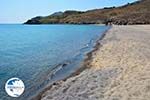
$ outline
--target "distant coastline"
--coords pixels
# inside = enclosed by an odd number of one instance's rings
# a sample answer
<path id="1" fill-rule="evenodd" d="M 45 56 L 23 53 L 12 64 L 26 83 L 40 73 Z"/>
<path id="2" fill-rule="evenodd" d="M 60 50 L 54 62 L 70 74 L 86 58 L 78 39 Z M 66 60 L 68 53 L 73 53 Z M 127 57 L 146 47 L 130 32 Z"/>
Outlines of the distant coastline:
<path id="1" fill-rule="evenodd" d="M 108 25 L 109 24 L 123 25 L 146 24 L 150 24 L 150 0 L 141 0 L 131 3 L 129 3 L 125 5 L 118 7 L 106 7 L 102 9 L 97 9 L 85 11 L 78 11 L 70 10 L 63 12 L 56 12 L 53 14 L 49 16 L 38 16 L 28 20 L 23 24 L 30 24 L 28 25 L 37 24 L 104 24 Z"/>

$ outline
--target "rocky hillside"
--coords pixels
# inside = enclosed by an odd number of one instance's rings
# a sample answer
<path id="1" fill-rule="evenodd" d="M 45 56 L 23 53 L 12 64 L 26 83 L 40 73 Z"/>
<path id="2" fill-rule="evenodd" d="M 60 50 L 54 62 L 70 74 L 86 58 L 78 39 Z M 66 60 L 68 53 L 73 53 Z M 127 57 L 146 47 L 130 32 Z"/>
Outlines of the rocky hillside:
<path id="1" fill-rule="evenodd" d="M 118 7 L 106 7 L 102 9 L 98 9 L 90 10 L 84 12 L 78 11 L 73 11 L 57 12 L 49 16 L 43 17 L 39 16 L 31 19 L 24 23 L 27 24 L 107 24 L 109 23 L 122 25 L 133 24 L 150 24 L 150 0 L 141 0 L 133 3 L 129 3 L 125 5 Z"/>

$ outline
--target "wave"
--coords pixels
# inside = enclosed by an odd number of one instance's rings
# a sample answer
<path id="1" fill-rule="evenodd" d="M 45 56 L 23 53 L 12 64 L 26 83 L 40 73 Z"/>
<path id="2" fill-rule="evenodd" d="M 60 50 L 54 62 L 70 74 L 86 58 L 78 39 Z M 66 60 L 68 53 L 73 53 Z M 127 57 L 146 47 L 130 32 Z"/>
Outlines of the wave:
<path id="1" fill-rule="evenodd" d="M 54 79 L 53 78 L 58 71 L 62 70 L 62 69 L 72 63 L 70 62 L 72 61 L 67 61 L 69 60 L 65 61 L 61 63 L 54 65 L 51 70 L 48 76 L 49 76 L 50 79 Z"/>

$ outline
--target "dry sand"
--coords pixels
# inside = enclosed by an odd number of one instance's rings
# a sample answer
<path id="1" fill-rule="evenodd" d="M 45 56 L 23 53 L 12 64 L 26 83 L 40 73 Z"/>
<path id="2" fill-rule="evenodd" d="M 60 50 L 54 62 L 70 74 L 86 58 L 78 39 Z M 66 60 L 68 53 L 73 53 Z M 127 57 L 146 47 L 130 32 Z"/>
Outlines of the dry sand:
<path id="1" fill-rule="evenodd" d="M 150 25 L 141 25 L 139 26 L 114 26 L 108 31 L 103 39 L 99 41 L 101 44 L 101 46 L 99 46 L 98 50 L 94 51 L 90 60 L 90 67 L 86 69 L 78 75 L 73 77 L 68 78 L 66 81 L 60 81 L 56 83 L 57 84 L 51 86 L 51 88 L 43 93 L 41 99 L 44 100 L 150 100 Z"/>

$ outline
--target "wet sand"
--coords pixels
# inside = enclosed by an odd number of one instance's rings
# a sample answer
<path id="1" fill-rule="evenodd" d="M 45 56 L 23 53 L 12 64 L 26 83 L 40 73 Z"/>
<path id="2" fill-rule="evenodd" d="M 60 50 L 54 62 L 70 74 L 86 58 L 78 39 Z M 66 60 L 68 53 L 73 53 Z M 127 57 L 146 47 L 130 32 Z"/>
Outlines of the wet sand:
<path id="1" fill-rule="evenodd" d="M 96 48 L 90 55 L 90 59 L 86 59 L 84 66 L 86 66 L 86 68 L 80 73 L 79 74 L 69 78 L 68 79 L 57 82 L 46 89 L 38 98 L 38 99 L 47 100 L 149 100 L 150 98 L 150 25 L 134 25 L 132 26 L 114 26 L 108 31 L 103 39 L 98 41 L 98 44 Z"/>

